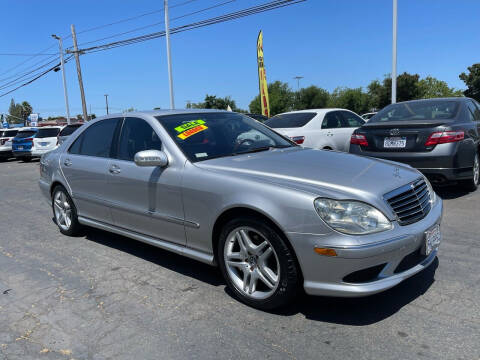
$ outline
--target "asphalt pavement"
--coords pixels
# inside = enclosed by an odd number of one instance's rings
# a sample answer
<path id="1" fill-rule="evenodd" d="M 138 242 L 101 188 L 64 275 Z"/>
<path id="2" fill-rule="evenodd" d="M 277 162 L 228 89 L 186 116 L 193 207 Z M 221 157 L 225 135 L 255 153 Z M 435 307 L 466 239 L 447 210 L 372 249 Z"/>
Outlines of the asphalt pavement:
<path id="1" fill-rule="evenodd" d="M 0 165 L 0 359 L 138 359 L 441 359 L 480 359 L 480 192 L 466 193 L 453 187 L 442 188 L 437 191 L 444 199 L 443 239 L 438 258 L 429 268 L 390 290 L 367 298 L 351 299 L 300 296 L 292 306 L 277 312 L 263 312 L 247 307 L 232 297 L 217 269 L 127 238 L 92 229 L 80 237 L 64 237 L 53 222 L 51 209 L 40 193 L 37 184 L 39 171 L 37 162 L 28 163 L 9 161 Z"/>

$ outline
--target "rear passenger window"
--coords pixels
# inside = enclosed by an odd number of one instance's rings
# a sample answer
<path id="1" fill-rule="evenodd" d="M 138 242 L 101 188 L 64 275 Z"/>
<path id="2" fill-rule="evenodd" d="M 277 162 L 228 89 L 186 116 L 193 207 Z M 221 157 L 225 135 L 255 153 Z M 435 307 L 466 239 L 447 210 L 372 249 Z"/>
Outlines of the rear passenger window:
<path id="1" fill-rule="evenodd" d="M 342 128 L 342 119 L 341 115 L 338 111 L 334 111 L 326 114 L 322 123 L 322 129 L 329 129 Z"/>
<path id="2" fill-rule="evenodd" d="M 342 111 L 341 113 L 344 119 L 344 127 L 354 128 L 361 127 L 365 122 L 364 120 L 355 114 L 347 111 Z"/>
<path id="3" fill-rule="evenodd" d="M 115 131 L 120 119 L 105 119 L 107 120 L 102 120 L 90 126 L 78 137 L 69 149 L 69 153 L 88 156 L 101 157 L 110 157 L 112 143 Z"/>
<path id="4" fill-rule="evenodd" d="M 134 156 L 137 152 L 147 150 L 161 150 L 162 144 L 158 136 L 151 126 L 144 120 L 139 118 L 126 118 L 123 125 L 118 146 L 117 155 L 118 159 L 130 161 L 134 161 Z"/>

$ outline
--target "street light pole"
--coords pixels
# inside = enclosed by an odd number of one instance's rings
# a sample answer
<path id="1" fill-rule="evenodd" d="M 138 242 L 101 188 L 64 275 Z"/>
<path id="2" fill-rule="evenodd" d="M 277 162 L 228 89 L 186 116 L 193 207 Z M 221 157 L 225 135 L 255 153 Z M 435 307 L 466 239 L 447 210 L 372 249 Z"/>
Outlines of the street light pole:
<path id="1" fill-rule="evenodd" d="M 66 78 L 64 64 L 63 47 L 62 38 L 54 34 L 52 36 L 53 38 L 58 40 L 59 42 L 59 49 L 61 66 L 63 82 L 64 96 L 66 109 L 67 123 L 69 126 L 71 123 L 69 105 L 67 87 L 66 82 Z"/>
<path id="2" fill-rule="evenodd" d="M 396 103 L 397 83 L 397 0 L 393 0 L 393 23 L 392 54 L 392 87 L 391 96 L 392 94 L 391 101 L 392 103 Z"/>
<path id="3" fill-rule="evenodd" d="M 173 83 L 172 70 L 171 56 L 170 47 L 170 34 L 169 23 L 168 4 L 168 0 L 164 0 L 164 8 L 166 36 L 167 59 L 168 67 L 169 86 L 170 96 L 170 108 L 175 110 L 174 99 Z"/>
<path id="4" fill-rule="evenodd" d="M 107 115 L 109 114 L 108 101 L 108 94 L 104 94 L 106 103 L 106 111 Z"/>
<path id="5" fill-rule="evenodd" d="M 297 76 L 293 78 L 297 80 L 297 90 L 301 89 L 300 88 L 300 80 L 304 78 L 303 76 Z"/>

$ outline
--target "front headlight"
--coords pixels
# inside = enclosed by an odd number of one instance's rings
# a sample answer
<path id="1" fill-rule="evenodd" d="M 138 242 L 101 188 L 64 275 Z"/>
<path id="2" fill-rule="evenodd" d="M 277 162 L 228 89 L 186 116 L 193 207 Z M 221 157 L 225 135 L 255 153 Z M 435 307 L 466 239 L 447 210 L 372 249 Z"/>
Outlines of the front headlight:
<path id="1" fill-rule="evenodd" d="M 428 179 L 424 176 L 424 179 L 427 185 L 428 190 L 430 194 L 430 203 L 431 203 L 433 207 L 434 202 L 435 204 L 436 199 L 436 195 L 435 191 L 434 191 L 432 186 Z"/>
<path id="2" fill-rule="evenodd" d="M 365 203 L 357 201 L 341 201 L 323 198 L 317 198 L 314 202 L 315 208 L 319 216 L 330 226 L 334 229 L 345 234 L 360 235 L 370 234 L 391 229 L 393 224 L 377 209 Z"/>

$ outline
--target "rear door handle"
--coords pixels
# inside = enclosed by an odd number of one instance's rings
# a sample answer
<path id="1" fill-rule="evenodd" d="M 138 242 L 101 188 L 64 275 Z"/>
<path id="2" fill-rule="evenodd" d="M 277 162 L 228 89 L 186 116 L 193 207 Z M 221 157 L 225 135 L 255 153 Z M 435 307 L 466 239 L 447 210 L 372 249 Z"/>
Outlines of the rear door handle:
<path id="1" fill-rule="evenodd" d="M 122 171 L 121 170 L 118 165 L 112 165 L 109 170 L 110 173 L 113 174 L 118 174 Z"/>
<path id="2" fill-rule="evenodd" d="M 64 161 L 64 165 L 67 166 L 67 167 L 72 165 L 72 163 L 70 159 L 67 159 Z"/>

